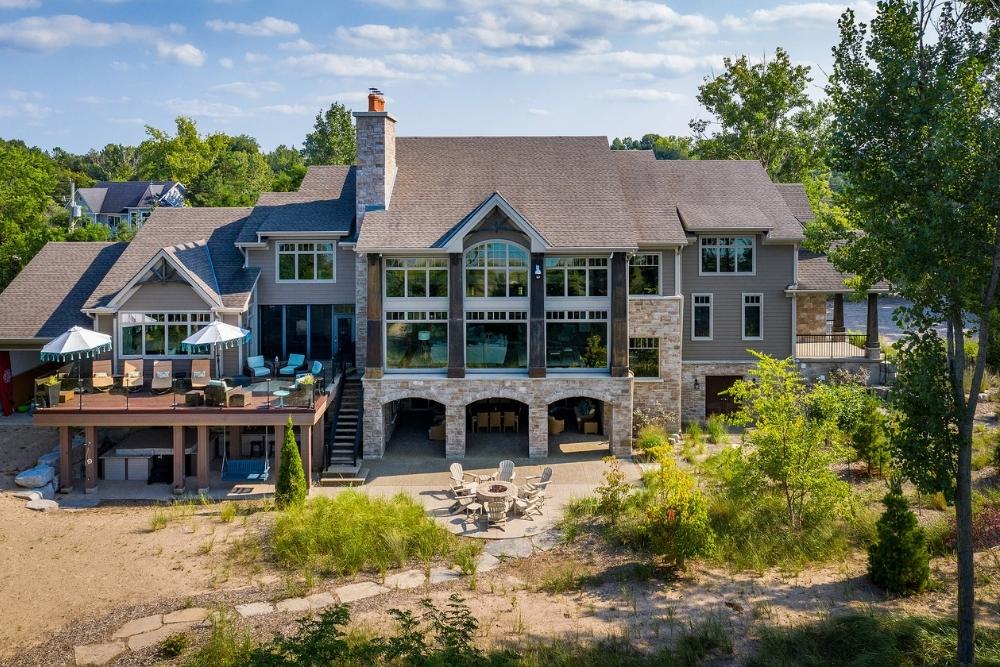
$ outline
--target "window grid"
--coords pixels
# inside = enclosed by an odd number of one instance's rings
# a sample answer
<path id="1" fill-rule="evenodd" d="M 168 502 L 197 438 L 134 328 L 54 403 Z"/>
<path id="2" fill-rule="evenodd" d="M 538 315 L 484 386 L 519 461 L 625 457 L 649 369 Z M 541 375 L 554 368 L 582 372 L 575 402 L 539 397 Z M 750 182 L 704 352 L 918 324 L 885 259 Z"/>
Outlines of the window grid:
<path id="1" fill-rule="evenodd" d="M 546 297 L 608 297 L 608 259 L 604 257 L 546 257 L 545 264 Z"/>
<path id="2" fill-rule="evenodd" d="M 335 244 L 326 242 L 278 242 L 276 256 L 276 273 L 278 282 L 335 282 L 336 269 Z"/>
<path id="3" fill-rule="evenodd" d="M 119 325 L 122 357 L 137 356 L 156 357 L 190 356 L 179 344 L 185 339 L 212 321 L 212 314 L 208 312 L 125 312 L 120 314 Z"/>
<path id="4" fill-rule="evenodd" d="M 742 296 L 742 318 L 741 327 L 743 340 L 763 340 L 763 295 L 759 293 L 744 293 Z"/>
<path id="5" fill-rule="evenodd" d="M 629 366 L 636 378 L 659 378 L 659 339 L 646 337 L 629 338 Z"/>
<path id="6" fill-rule="evenodd" d="M 711 294 L 692 294 L 692 323 L 691 336 L 692 340 L 712 340 L 713 336 L 714 315 L 713 298 Z"/>
<path id="7" fill-rule="evenodd" d="M 529 258 L 526 250 L 514 244 L 500 241 L 489 241 L 474 246 L 465 252 L 465 296 L 475 298 L 528 297 L 528 270 Z"/>
<path id="8" fill-rule="evenodd" d="M 419 298 L 423 297 L 444 298 L 448 296 L 448 262 L 446 258 L 408 257 L 404 258 L 385 258 L 385 297 L 390 298 L 399 298 L 406 297 Z"/>
<path id="9" fill-rule="evenodd" d="M 699 274 L 704 275 L 720 274 L 743 275 L 750 275 L 755 273 L 754 237 L 745 236 L 735 237 L 700 237 L 700 251 Z"/>
<path id="10" fill-rule="evenodd" d="M 659 295 L 661 282 L 660 269 L 660 253 L 648 253 L 633 255 L 629 260 L 629 295 Z"/>

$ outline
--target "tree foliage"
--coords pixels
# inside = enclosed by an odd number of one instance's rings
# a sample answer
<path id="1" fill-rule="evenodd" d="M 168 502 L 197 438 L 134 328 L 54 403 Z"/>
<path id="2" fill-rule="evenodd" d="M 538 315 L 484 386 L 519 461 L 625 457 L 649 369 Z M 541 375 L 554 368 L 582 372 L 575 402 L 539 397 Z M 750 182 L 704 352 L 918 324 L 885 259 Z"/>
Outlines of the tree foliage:
<path id="1" fill-rule="evenodd" d="M 285 429 L 284 439 L 281 448 L 281 459 L 275 489 L 275 503 L 279 509 L 302 506 L 305 502 L 308 492 L 307 482 L 294 431 L 294 427 L 290 416 Z"/>
<path id="2" fill-rule="evenodd" d="M 273 174 L 272 191 L 279 192 L 287 192 L 297 190 L 307 170 L 304 157 L 301 152 L 293 147 L 289 147 L 282 144 L 267 154 L 267 160 Z"/>
<path id="3" fill-rule="evenodd" d="M 357 151 L 356 137 L 350 110 L 340 103 L 332 103 L 326 111 L 317 114 L 313 131 L 306 135 L 302 151 L 308 165 L 348 165 L 354 163 Z"/>
<path id="4" fill-rule="evenodd" d="M 685 136 L 668 135 L 662 136 L 657 134 L 647 133 L 639 141 L 631 137 L 615 138 L 610 145 L 611 150 L 652 150 L 656 160 L 683 160 L 692 159 L 693 146 L 694 138 Z"/>
<path id="5" fill-rule="evenodd" d="M 877 538 L 868 551 L 868 574 L 875 584 L 893 593 L 908 594 L 921 592 L 930 581 L 929 554 L 923 529 L 918 525 L 917 518 L 910 510 L 897 479 L 891 486 L 889 492 L 883 499 L 885 510 L 877 523 Z"/>

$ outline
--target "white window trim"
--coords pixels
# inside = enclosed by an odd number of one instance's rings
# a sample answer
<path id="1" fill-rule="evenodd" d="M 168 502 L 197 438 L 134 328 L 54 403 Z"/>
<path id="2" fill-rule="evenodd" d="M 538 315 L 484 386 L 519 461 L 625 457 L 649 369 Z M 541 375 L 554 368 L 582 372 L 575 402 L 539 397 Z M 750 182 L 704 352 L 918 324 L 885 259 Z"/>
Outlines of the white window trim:
<path id="1" fill-rule="evenodd" d="M 403 322 L 409 324 L 444 324 L 446 328 L 446 336 L 451 334 L 447 328 L 448 320 L 446 308 L 416 308 L 412 307 L 408 309 L 402 308 L 384 310 L 385 314 L 382 331 L 383 371 L 388 374 L 427 374 L 434 375 L 446 373 L 449 364 L 447 362 L 444 367 L 421 367 L 403 368 L 389 367 L 388 362 L 388 328 L 391 323 Z M 426 314 L 430 312 L 443 312 L 447 316 L 443 319 L 432 319 L 428 317 L 417 319 L 409 319 L 409 314 L 418 312 Z M 390 312 L 402 313 L 405 319 L 391 319 L 387 316 Z M 450 356 L 450 342 L 446 337 L 446 343 L 448 347 L 448 353 Z"/>
<path id="2" fill-rule="evenodd" d="M 716 234 L 710 235 L 700 236 L 697 245 L 697 255 L 698 275 L 710 277 L 735 277 L 756 276 L 756 267 L 757 253 L 759 246 L 756 235 L 736 234 L 732 235 Z M 752 270 L 749 272 L 733 271 L 735 272 L 723 272 L 719 271 L 711 272 L 704 272 L 702 262 L 702 252 L 704 240 L 710 238 L 731 238 L 735 239 L 742 238 L 748 238 L 751 242 L 751 248 Z"/>
<path id="3" fill-rule="evenodd" d="M 533 271 L 531 264 L 531 253 L 529 249 L 518 243 L 504 239 L 488 239 L 471 246 L 464 251 L 462 257 L 462 289 L 463 299 L 467 302 L 483 299 L 496 302 L 502 299 L 528 301 L 532 287 Z M 466 262 L 468 254 L 474 250 L 492 243 L 502 243 L 519 249 L 525 252 L 527 256 L 525 267 L 512 267 L 509 262 L 510 248 L 507 249 L 506 262 L 503 266 L 490 267 L 487 262 L 481 267 L 469 267 Z M 491 296 L 485 293 L 488 285 L 487 269 L 496 270 L 503 270 L 505 274 L 505 286 L 507 295 L 501 296 Z M 525 271 L 527 281 L 525 286 L 528 293 L 524 297 L 510 296 L 510 271 L 520 272 Z M 482 271 L 483 277 L 484 295 L 479 297 L 468 296 L 468 275 L 469 271 Z M 476 311 L 484 308 L 471 308 Z M 487 307 L 485 309 L 497 309 L 494 307 Z M 514 311 L 519 308 L 509 308 Z"/>
<path id="4" fill-rule="evenodd" d="M 610 300 L 611 289 L 610 260 L 603 266 L 590 266 L 589 259 L 602 259 L 607 260 L 607 256 L 583 255 L 546 255 L 541 289 L 545 290 L 545 299 L 571 299 Z M 568 288 L 568 270 L 583 270 L 585 274 L 585 288 L 586 294 L 581 296 L 569 296 L 566 292 Z M 605 283 L 607 294 L 602 296 L 590 294 L 590 283 L 591 271 L 599 271 L 602 267 L 605 271 L 606 277 Z M 547 292 L 547 274 L 549 270 L 563 272 L 563 294 L 550 296 Z M 582 259 L 587 261 L 587 265 L 582 267 L 558 266 L 549 268 L 546 263 L 551 259 L 560 260 Z"/>
<path id="5" fill-rule="evenodd" d="M 275 240 L 274 251 L 274 277 L 275 283 L 284 284 L 333 284 L 337 282 L 338 259 L 337 254 L 337 245 L 335 241 L 325 240 L 312 240 L 299 239 L 295 240 Z M 332 279 L 284 279 L 280 278 L 280 257 L 284 254 L 294 254 L 296 258 L 295 269 L 297 276 L 298 258 L 299 254 L 310 254 L 306 252 L 297 250 L 293 253 L 284 253 L 279 250 L 280 244 L 288 243 L 296 245 L 307 244 L 329 243 L 333 246 L 332 253 Z M 314 256 L 327 253 L 325 251 L 321 253 L 317 250 L 312 252 Z"/>
<path id="6" fill-rule="evenodd" d="M 627 265 L 628 275 L 628 283 L 627 288 L 629 298 L 650 298 L 656 296 L 664 296 L 663 283 L 663 273 L 664 265 L 662 252 L 650 252 L 638 251 L 631 257 L 629 257 Z M 658 256 L 657 271 L 657 290 L 655 294 L 632 294 L 630 282 L 631 270 L 631 262 L 633 258 L 641 255 L 654 256 Z"/>
<path id="7" fill-rule="evenodd" d="M 764 340 L 764 297 L 763 293 L 742 293 L 741 298 L 741 338 L 745 341 L 760 341 Z M 756 337 L 750 337 L 746 336 L 746 320 L 745 316 L 748 305 L 757 307 L 760 311 L 760 331 L 761 335 Z M 746 304 L 746 297 L 759 297 L 760 301 L 758 304 Z"/>
<path id="8" fill-rule="evenodd" d="M 211 311 L 171 310 L 145 310 L 141 311 L 119 311 L 115 318 L 115 331 L 117 338 L 116 352 L 119 360 L 149 359 L 160 360 L 213 359 L 215 355 L 211 352 L 204 354 L 146 354 L 145 349 L 145 339 L 143 335 L 143 352 L 139 354 L 124 354 L 122 342 L 123 329 L 127 326 L 145 326 L 145 324 L 129 325 L 123 323 L 121 316 L 127 314 L 136 314 L 140 315 L 155 314 L 170 315 L 174 314 L 195 315 L 208 315 L 209 319 L 203 323 L 193 323 L 189 321 L 187 325 L 201 324 L 201 328 L 210 324 L 214 316 Z M 171 322 L 163 321 L 162 326 L 169 326 Z"/>
<path id="9" fill-rule="evenodd" d="M 714 337 L 714 297 L 712 293 L 691 293 L 691 326 L 690 333 L 692 341 L 712 341 Z M 709 337 L 699 337 L 695 335 L 695 311 L 696 307 L 703 307 L 707 304 L 697 304 L 697 297 L 706 297 L 710 300 L 707 305 L 709 309 Z"/>
<path id="10" fill-rule="evenodd" d="M 654 376 L 635 376 L 633 370 L 633 377 L 635 382 L 658 382 L 662 381 L 661 372 L 661 357 L 660 353 L 661 345 L 661 339 L 657 336 L 629 336 L 628 343 L 628 352 L 629 368 L 632 369 L 631 359 L 632 349 L 655 349 L 657 353 L 657 374 Z M 632 340 L 652 340 L 656 341 L 655 347 L 633 347 Z"/>
<path id="11" fill-rule="evenodd" d="M 430 281 L 429 275 L 430 271 L 444 271 L 446 275 L 446 291 L 450 290 L 450 268 L 446 259 L 444 267 L 388 267 L 385 261 L 383 261 L 382 272 L 382 285 L 383 297 L 387 302 L 400 301 L 405 301 L 409 304 L 426 302 L 434 306 L 428 305 L 427 310 L 441 310 L 436 304 L 441 303 L 447 304 L 449 299 L 448 293 L 443 297 L 437 296 L 412 297 L 407 295 L 408 289 L 408 275 L 410 271 L 424 271 L 429 291 Z M 404 296 L 391 296 L 387 294 L 388 277 L 388 271 L 399 271 L 404 273 Z M 415 259 L 440 259 L 440 256 L 429 257 L 413 256 L 394 256 L 385 258 L 398 260 Z M 405 310 L 405 308 L 396 308 L 396 310 Z"/>

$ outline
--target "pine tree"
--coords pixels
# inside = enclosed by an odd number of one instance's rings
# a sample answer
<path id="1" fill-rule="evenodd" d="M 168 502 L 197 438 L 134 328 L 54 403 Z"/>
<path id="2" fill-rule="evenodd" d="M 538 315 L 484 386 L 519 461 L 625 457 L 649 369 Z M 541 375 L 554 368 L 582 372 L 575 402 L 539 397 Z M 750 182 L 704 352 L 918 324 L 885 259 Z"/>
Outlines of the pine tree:
<path id="1" fill-rule="evenodd" d="M 278 508 L 282 509 L 302 505 L 306 498 L 308 491 L 306 479 L 300 455 L 294 433 L 294 428 L 290 416 L 286 426 L 281 452 L 281 461 L 275 491 L 275 501 Z"/>
<path id="2" fill-rule="evenodd" d="M 922 591 L 929 582 L 929 558 L 924 531 L 919 527 L 915 514 L 909 510 L 907 502 L 902 493 L 900 484 L 898 479 L 891 484 L 889 493 L 882 499 L 886 509 L 877 523 L 877 539 L 869 548 L 868 574 L 875 584 L 893 593 L 908 594 Z"/>

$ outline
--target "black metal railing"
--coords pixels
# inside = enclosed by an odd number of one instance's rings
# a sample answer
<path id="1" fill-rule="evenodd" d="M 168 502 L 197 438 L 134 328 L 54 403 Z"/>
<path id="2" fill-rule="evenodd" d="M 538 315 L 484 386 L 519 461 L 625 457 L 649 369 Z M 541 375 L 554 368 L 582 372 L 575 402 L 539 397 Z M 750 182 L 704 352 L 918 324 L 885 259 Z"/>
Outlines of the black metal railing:
<path id="1" fill-rule="evenodd" d="M 326 469 L 330 464 L 331 459 L 332 435 L 336 433 L 337 423 L 339 421 L 341 404 L 342 404 L 344 380 L 344 373 L 341 372 L 335 376 L 333 390 L 333 403 L 332 410 L 328 410 L 327 414 L 332 415 L 331 423 L 324 434 L 325 439 L 323 469 Z"/>
<path id="2" fill-rule="evenodd" d="M 865 351 L 866 335 L 854 333 L 837 333 L 835 334 L 798 334 L 796 338 L 796 356 L 800 358 L 819 358 L 830 359 L 864 357 Z"/>
<path id="3" fill-rule="evenodd" d="M 362 458 L 362 449 L 364 426 L 364 401 L 362 396 L 359 401 L 358 410 L 358 418 L 354 444 L 353 465 L 357 467 L 358 459 Z"/>

